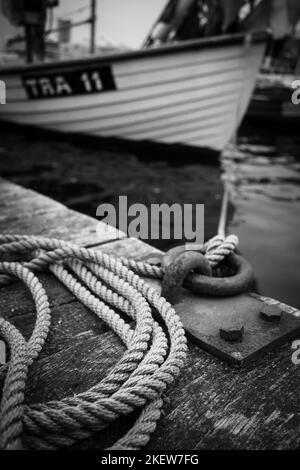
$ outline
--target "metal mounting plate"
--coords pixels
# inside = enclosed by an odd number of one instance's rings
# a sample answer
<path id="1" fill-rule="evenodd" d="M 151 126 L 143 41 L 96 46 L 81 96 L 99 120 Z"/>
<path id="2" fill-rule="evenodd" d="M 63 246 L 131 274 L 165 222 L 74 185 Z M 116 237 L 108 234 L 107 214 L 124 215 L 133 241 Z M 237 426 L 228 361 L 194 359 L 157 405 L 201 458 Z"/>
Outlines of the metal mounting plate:
<path id="1" fill-rule="evenodd" d="M 264 302 L 248 294 L 224 298 L 204 298 L 188 293 L 175 308 L 180 317 L 189 338 L 204 349 L 221 358 L 231 363 L 239 366 L 250 361 L 266 352 L 270 351 L 292 339 L 300 334 L 300 318 L 275 305 L 271 307 L 273 315 L 280 314 L 280 321 L 267 321 L 261 317 L 261 312 L 267 307 Z M 220 337 L 220 329 L 229 329 L 237 325 L 244 328 L 244 336 L 241 342 L 228 342 Z"/>
<path id="2" fill-rule="evenodd" d="M 184 290 L 181 302 L 174 306 L 181 319 L 189 340 L 195 343 L 208 352 L 234 365 L 239 366 L 246 364 L 292 339 L 300 334 L 300 316 L 290 313 L 291 309 L 272 305 L 272 315 L 281 314 L 281 321 L 267 321 L 261 317 L 261 312 L 269 305 L 251 294 L 244 294 L 236 296 L 223 298 L 201 297 Z M 242 342 L 227 342 L 220 337 L 220 329 L 228 329 L 235 325 L 244 327 L 244 336 Z M 150 282 L 156 289 L 160 290 L 159 282 L 151 280 Z"/>

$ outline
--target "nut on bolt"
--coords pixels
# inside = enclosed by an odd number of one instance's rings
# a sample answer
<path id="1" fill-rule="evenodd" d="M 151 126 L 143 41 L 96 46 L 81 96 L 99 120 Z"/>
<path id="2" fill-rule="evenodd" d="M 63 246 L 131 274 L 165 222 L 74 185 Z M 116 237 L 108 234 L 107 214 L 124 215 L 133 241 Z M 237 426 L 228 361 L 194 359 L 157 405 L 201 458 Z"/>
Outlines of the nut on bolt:
<path id="1" fill-rule="evenodd" d="M 223 328 L 219 330 L 220 337 L 226 341 L 227 342 L 242 342 L 242 341 L 244 337 L 244 327 L 242 326 L 234 326 L 227 328 Z"/>
<path id="2" fill-rule="evenodd" d="M 260 318 L 265 321 L 270 322 L 280 322 L 282 314 L 282 311 L 275 305 L 269 305 L 265 304 L 261 310 L 260 313 Z"/>

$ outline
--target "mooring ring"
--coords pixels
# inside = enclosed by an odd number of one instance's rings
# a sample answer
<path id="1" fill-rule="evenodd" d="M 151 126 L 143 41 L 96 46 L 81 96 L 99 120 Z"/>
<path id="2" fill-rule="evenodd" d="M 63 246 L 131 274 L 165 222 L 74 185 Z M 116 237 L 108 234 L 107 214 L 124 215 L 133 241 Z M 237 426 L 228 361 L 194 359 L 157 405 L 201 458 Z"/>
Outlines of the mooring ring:
<path id="1" fill-rule="evenodd" d="M 162 291 L 161 295 L 171 303 L 174 304 L 178 302 L 181 296 L 181 291 L 187 277 L 192 270 L 196 270 L 202 274 L 205 278 L 209 279 L 212 274 L 212 269 L 207 259 L 200 253 L 192 251 L 184 251 L 178 255 L 169 263 L 165 264 L 164 277 L 162 283 Z"/>
<path id="2" fill-rule="evenodd" d="M 199 253 L 201 254 L 199 250 L 189 249 L 188 250 L 187 245 L 181 245 L 170 249 L 165 253 L 164 254 L 162 258 L 162 268 L 165 270 L 172 263 L 173 263 L 178 256 L 184 253 L 190 252 L 195 253 Z"/>
<path id="3" fill-rule="evenodd" d="M 212 277 L 212 270 L 207 259 L 201 253 L 194 251 L 185 251 L 183 247 L 176 247 L 168 252 L 163 258 L 164 278 L 162 284 L 162 295 L 173 304 L 179 301 L 183 287 L 197 294 L 218 297 L 223 297 L 237 295 L 248 290 L 253 280 L 253 269 L 249 262 L 244 258 L 234 253 L 229 254 L 223 262 L 234 274 L 227 277 Z"/>
<path id="4" fill-rule="evenodd" d="M 244 258 L 234 253 L 230 253 L 225 260 L 227 266 L 232 269 L 235 274 L 228 277 L 207 277 L 200 274 L 192 273 L 188 274 L 183 283 L 184 287 L 198 294 L 219 297 L 231 296 L 240 294 L 248 290 L 253 280 L 253 269 L 249 262 Z"/>

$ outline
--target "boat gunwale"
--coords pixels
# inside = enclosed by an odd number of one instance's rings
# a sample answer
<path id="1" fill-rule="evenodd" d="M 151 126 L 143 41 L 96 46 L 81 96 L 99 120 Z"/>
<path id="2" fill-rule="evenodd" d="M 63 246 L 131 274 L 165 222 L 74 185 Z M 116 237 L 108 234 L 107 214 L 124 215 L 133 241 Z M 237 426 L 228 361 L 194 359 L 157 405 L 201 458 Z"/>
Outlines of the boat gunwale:
<path id="1" fill-rule="evenodd" d="M 60 70 L 79 69 L 83 66 L 91 68 L 96 64 L 107 65 L 114 63 L 128 61 L 132 60 L 149 58 L 184 52 L 191 50 L 200 50 L 207 47 L 224 47 L 242 43 L 249 38 L 250 43 L 257 44 L 266 42 L 267 36 L 267 32 L 258 32 L 230 34 L 179 42 L 173 44 L 169 44 L 159 47 L 140 50 L 121 52 L 115 54 L 111 54 L 103 56 L 99 55 L 72 60 L 68 60 L 35 64 L 26 64 L 0 67 L 0 76 L 18 74 L 18 73 L 43 72 L 50 70 L 53 72 L 56 68 Z"/>

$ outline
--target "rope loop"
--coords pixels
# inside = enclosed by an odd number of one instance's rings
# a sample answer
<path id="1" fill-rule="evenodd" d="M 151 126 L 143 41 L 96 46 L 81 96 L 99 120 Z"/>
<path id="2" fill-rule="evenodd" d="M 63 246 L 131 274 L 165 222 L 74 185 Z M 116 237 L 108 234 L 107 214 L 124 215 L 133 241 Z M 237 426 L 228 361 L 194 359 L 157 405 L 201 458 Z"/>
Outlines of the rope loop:
<path id="1" fill-rule="evenodd" d="M 161 279 L 162 271 L 140 262 L 115 258 L 100 251 L 83 248 L 60 240 L 30 236 L 10 235 L 0 235 L 0 259 L 7 259 L 16 254 L 23 256 L 24 262 L 0 261 L 0 285 L 7 285 L 14 276 L 26 284 L 34 300 L 36 309 L 36 319 L 32 334 L 27 342 L 14 326 L 0 318 L 0 331 L 10 350 L 10 363 L 0 371 L 5 378 L 1 402 L 0 444 L 2 449 L 34 448 L 43 449 L 53 449 L 71 445 L 95 432 L 104 429 L 121 416 L 128 415 L 137 408 L 141 410 L 140 416 L 126 435 L 109 448 L 114 449 L 138 449 L 147 444 L 161 414 L 166 392 L 179 374 L 185 363 L 187 348 L 185 333 L 180 320 L 172 306 L 153 288 L 139 276 L 145 275 Z M 117 334 L 127 348 L 123 356 L 104 379 L 85 392 L 59 400 L 27 406 L 23 401 L 28 369 L 38 357 L 47 338 L 51 321 L 51 310 L 46 292 L 37 274 L 48 269 L 63 284 L 88 308 Z M 157 311 L 165 328 L 161 327 L 153 317 L 152 308 Z M 126 321 L 119 312 L 123 312 L 131 318 L 131 322 Z"/>

